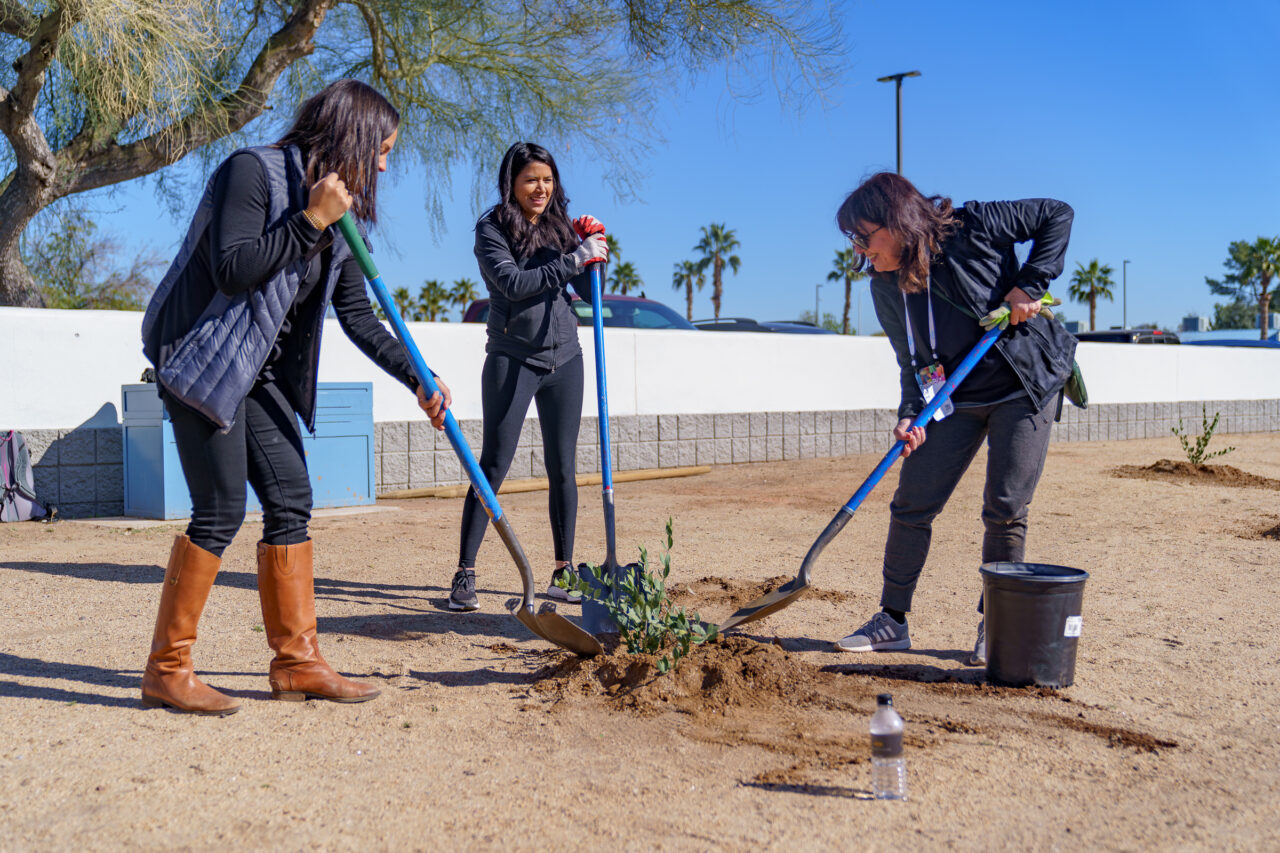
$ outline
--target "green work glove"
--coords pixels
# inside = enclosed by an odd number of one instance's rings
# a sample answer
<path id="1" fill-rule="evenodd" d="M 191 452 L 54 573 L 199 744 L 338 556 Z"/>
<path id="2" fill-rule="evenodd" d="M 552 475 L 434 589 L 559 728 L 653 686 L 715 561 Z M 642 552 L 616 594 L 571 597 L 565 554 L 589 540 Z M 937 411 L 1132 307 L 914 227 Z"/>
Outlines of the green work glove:
<path id="1" fill-rule="evenodd" d="M 1011 311 L 1009 303 L 1003 303 L 998 307 L 979 320 L 980 324 L 985 331 L 997 326 L 1002 330 L 1007 328 Z M 1047 292 L 1040 299 L 1041 308 L 1039 313 L 1048 319 L 1052 319 L 1054 315 L 1049 306 L 1061 305 L 1060 301 Z"/>

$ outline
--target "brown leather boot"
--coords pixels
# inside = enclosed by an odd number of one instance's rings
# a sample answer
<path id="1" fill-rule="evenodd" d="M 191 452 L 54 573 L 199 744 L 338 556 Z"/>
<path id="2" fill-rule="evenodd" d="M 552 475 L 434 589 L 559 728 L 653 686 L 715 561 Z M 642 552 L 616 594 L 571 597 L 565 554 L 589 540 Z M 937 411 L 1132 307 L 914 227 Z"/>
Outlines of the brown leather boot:
<path id="1" fill-rule="evenodd" d="M 142 680 L 142 704 L 147 707 L 167 706 L 183 712 L 210 715 L 227 715 L 239 710 L 240 702 L 204 684 L 195 676 L 191 656 L 191 648 L 197 638 L 197 625 L 220 565 L 220 558 L 193 544 L 185 534 L 175 538 L 164 580 L 152 645 Z"/>
<path id="2" fill-rule="evenodd" d="M 267 641 L 276 654 L 271 664 L 269 678 L 273 698 L 289 701 L 301 701 L 309 697 L 341 702 L 362 702 L 376 697 L 380 691 L 375 687 L 346 679 L 333 670 L 321 656 L 318 646 L 314 597 L 313 542 L 309 540 L 298 545 L 274 546 L 259 542 L 257 548 L 259 579 L 258 583 Z"/>

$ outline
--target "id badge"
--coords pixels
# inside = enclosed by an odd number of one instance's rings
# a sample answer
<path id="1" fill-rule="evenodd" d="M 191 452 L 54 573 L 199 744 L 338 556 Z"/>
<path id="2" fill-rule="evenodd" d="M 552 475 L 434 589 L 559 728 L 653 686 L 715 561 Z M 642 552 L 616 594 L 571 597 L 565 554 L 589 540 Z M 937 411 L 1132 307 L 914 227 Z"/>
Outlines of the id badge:
<path id="1" fill-rule="evenodd" d="M 933 363 L 919 370 L 916 375 L 917 382 L 921 390 L 926 405 L 930 403 L 943 386 L 946 380 L 944 369 L 940 363 Z M 951 400 L 947 398 L 933 415 L 934 420 L 940 421 L 951 414 L 954 410 Z"/>

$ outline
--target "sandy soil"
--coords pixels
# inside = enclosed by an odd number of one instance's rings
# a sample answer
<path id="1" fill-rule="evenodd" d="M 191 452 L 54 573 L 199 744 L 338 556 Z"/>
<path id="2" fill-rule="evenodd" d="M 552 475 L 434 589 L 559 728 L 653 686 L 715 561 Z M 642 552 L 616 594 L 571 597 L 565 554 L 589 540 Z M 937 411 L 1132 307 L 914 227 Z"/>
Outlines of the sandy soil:
<path id="1" fill-rule="evenodd" d="M 1092 849 L 1275 849 L 1280 843 L 1280 643 L 1275 602 L 1280 596 L 1280 507 L 1275 490 L 1240 478 L 1198 478 L 1176 469 L 1119 477 L 1181 453 L 1173 437 L 1161 440 L 1053 445 L 1035 506 L 1028 559 L 1089 570 L 1075 685 L 1061 690 L 996 688 L 964 664 L 976 623 L 982 456 L 935 527 L 934 546 L 911 618 L 914 650 L 858 656 L 833 651 L 830 644 L 874 612 L 893 473 L 867 500 L 818 565 L 809 595 L 725 642 L 698 651 L 669 678 L 622 654 L 582 663 L 534 638 L 502 606 L 519 589 L 515 570 L 492 534 L 480 554 L 480 612 L 460 616 L 444 609 L 461 505 L 458 499 L 394 502 L 395 511 L 319 519 L 314 525 L 322 647 L 338 670 L 379 683 L 384 695 L 364 705 L 270 702 L 254 572 L 253 528 L 231 545 L 201 625 L 195 662 L 206 681 L 244 699 L 242 712 L 219 720 L 139 708 L 138 686 L 173 526 L 111 528 L 82 523 L 0 525 L 0 849 L 207 849 L 221 844 L 250 849 L 845 849 L 865 847 Z M 674 518 L 673 582 L 681 601 L 713 620 L 795 572 L 811 541 L 874 466 L 876 457 L 719 467 L 703 477 L 624 484 L 617 489 L 620 550 L 627 557 L 641 541 L 658 551 L 666 518 Z M 876 693 L 890 691 L 907 722 L 910 801 L 898 804 L 869 800 L 868 724 Z M 552 563 L 544 493 L 510 495 L 502 501 L 545 583 Z M 1280 433 L 1230 437 L 1237 450 L 1219 461 L 1259 478 L 1280 479 Z M 597 490 L 581 489 L 579 558 L 604 556 Z"/>

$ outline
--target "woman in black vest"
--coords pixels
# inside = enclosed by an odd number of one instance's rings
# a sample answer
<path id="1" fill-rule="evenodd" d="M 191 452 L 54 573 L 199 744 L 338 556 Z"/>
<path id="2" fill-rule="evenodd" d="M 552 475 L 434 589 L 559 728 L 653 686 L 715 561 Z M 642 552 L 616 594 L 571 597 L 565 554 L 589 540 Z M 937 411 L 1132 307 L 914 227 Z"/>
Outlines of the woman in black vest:
<path id="1" fill-rule="evenodd" d="M 240 702 L 202 683 L 195 675 L 190 653 L 199 619 L 225 550 L 244 520 L 248 480 L 263 506 L 263 536 L 257 547 L 258 583 L 267 640 L 275 655 L 268 672 L 273 699 L 300 700 L 313 697 L 348 703 L 372 699 L 379 690 L 341 677 L 324 661 L 317 644 L 312 545 L 308 533 L 312 496 L 297 416 L 314 425 L 320 333 L 327 308 L 332 305 L 345 333 L 372 360 L 418 395 L 419 404 L 439 429 L 450 399 L 447 388 L 427 399 L 401 346 L 373 314 L 361 271 L 332 226 L 350 209 L 359 223 L 374 224 L 377 180 L 398 137 L 399 114 L 377 91 L 355 80 L 340 80 L 302 103 L 292 129 L 274 145 L 235 153 L 217 169 L 180 254 L 158 289 L 144 321 L 144 350 L 156 368 L 193 505 L 186 533 L 175 538 L 166 572 L 152 646 L 142 681 L 142 704 L 204 714 L 230 714 Z M 193 346 L 208 350 L 207 367 L 174 373 Z M 214 399 L 227 373 L 233 386 L 250 388 L 240 400 Z M 253 325 L 252 334 L 233 338 L 234 319 Z M 230 417 L 226 423 L 210 415 L 221 405 Z M 213 329 L 211 337 L 191 333 L 196 329 Z"/>
<path id="2" fill-rule="evenodd" d="M 555 578 L 571 569 L 577 508 L 576 449 L 583 399 L 583 360 L 569 287 L 590 303 L 591 293 L 586 267 L 590 261 L 608 259 L 603 233 L 581 238 L 567 216 L 567 199 L 552 155 L 539 145 L 522 142 L 510 146 L 499 167 L 498 185 L 501 201 L 483 215 L 476 225 L 475 252 L 490 299 L 487 328 L 486 358 L 482 373 L 483 442 L 479 465 L 496 492 L 511 466 L 530 401 L 537 404 L 549 490 L 549 510 L 554 546 L 555 569 L 547 595 L 576 602 L 555 584 Z M 474 492 L 468 491 L 463 508 L 459 565 L 452 582 L 449 608 L 458 611 L 477 610 L 474 565 L 489 520 Z"/>
<path id="3" fill-rule="evenodd" d="M 871 287 L 876 313 L 900 365 L 901 400 L 892 439 L 905 442 L 898 486 L 890 506 L 890 527 L 884 555 L 882 610 L 835 646 L 849 652 L 910 649 L 906 616 L 930 546 L 932 525 L 984 441 L 989 446 L 982 514 L 984 529 L 981 561 L 1023 561 L 1030 504 L 1041 474 L 1064 384 L 1071 375 L 1076 341 L 1058 321 L 1040 315 L 1041 299 L 1062 270 L 1074 214 L 1069 204 L 1051 199 L 967 203 L 957 210 L 948 198 L 923 196 L 908 180 L 888 172 L 872 176 L 847 197 L 837 213 L 837 224 L 873 269 Z M 980 319 L 1005 302 L 1009 306 L 1008 329 L 961 383 L 943 409 L 951 413 L 925 428 L 910 426 L 936 390 L 984 334 Z M 980 621 L 970 665 L 985 664 L 985 627 Z M 1014 245 L 1030 242 L 1026 262 L 1019 262 Z"/>

